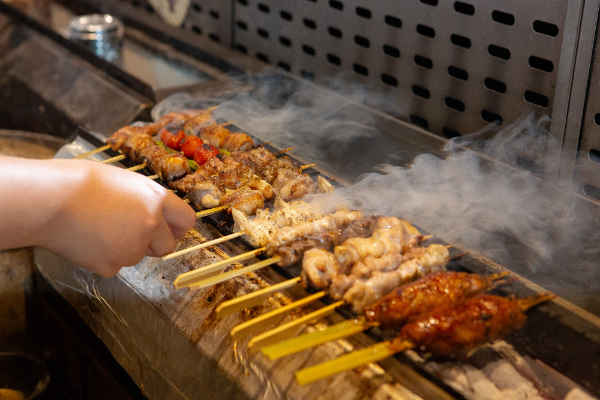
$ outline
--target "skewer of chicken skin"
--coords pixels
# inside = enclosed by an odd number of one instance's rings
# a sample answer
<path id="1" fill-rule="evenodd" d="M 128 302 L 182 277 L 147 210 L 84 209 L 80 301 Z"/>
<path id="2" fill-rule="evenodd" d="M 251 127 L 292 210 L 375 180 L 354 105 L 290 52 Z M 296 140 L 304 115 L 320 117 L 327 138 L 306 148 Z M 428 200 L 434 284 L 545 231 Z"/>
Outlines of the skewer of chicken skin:
<path id="1" fill-rule="evenodd" d="M 527 317 L 524 312 L 533 306 L 552 299 L 554 295 L 547 293 L 522 299 L 508 298 L 491 295 L 479 295 L 466 299 L 458 304 L 441 306 L 422 314 L 401 329 L 397 338 L 391 341 L 387 341 L 356 351 L 326 362 L 296 372 L 296 379 L 301 384 L 307 384 L 368 363 L 382 360 L 396 353 L 413 348 L 435 355 L 453 356 L 461 354 L 485 343 L 499 339 L 524 325 Z"/>
<path id="2" fill-rule="evenodd" d="M 333 325 L 323 330 L 316 331 L 268 346 L 261 348 L 263 354 L 273 360 L 286 356 L 335 340 L 350 336 L 374 326 L 379 326 L 385 329 L 399 330 L 407 323 L 415 319 L 420 315 L 441 306 L 457 304 L 465 299 L 482 293 L 501 283 L 506 274 L 495 274 L 487 276 L 463 272 L 445 271 L 432 273 L 412 282 L 402 285 L 365 308 L 364 316 Z"/>

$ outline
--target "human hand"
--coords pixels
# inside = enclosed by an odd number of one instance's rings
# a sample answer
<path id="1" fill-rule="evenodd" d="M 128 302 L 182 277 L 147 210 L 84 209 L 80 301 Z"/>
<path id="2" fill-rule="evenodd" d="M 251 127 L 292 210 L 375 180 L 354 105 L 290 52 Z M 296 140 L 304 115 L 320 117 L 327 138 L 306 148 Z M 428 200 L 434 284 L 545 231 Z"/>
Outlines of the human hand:
<path id="1" fill-rule="evenodd" d="M 104 276 L 111 276 L 117 273 L 121 267 L 137 264 L 145 256 L 159 256 L 171 252 L 175 247 L 176 238 L 182 236 L 194 226 L 196 217 L 192 208 L 171 192 L 144 176 L 112 166 L 84 160 L 32 160 L 12 159 L 9 165 L 3 162 L 7 157 L 0 157 L 0 169 L 10 168 L 17 172 L 16 185 L 12 190 L 13 197 L 7 199 L 5 194 L 0 194 L 0 204 L 8 204 L 4 211 L 0 211 L 0 221 L 7 227 L 13 226 L 14 238 L 0 233 L 0 248 L 7 248 L 34 245 L 40 246 L 66 258 L 84 268 Z M 25 197 L 15 191 L 27 193 Z"/>

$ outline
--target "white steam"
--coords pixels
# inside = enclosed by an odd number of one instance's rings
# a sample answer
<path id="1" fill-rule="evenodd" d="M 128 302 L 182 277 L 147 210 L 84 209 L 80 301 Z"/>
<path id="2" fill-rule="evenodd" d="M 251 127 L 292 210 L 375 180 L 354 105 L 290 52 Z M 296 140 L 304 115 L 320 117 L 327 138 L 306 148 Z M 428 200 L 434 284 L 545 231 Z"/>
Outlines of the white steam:
<path id="1" fill-rule="evenodd" d="M 320 170 L 348 184 L 331 195 L 314 195 L 307 200 L 328 210 L 340 204 L 363 209 L 368 213 L 399 216 L 450 243 L 461 243 L 550 290 L 594 312 L 600 313 L 597 296 L 600 291 L 600 236 L 596 214 L 584 211 L 592 203 L 572 194 L 572 187 L 558 187 L 549 177 L 555 176 L 560 156 L 560 145 L 547 130 L 549 118 L 530 115 L 500 130 L 493 125 L 475 134 L 459 137 L 446 143 L 443 139 L 425 132 L 406 128 L 406 124 L 381 116 L 329 92 L 289 80 L 270 77 L 250 82 L 254 90 L 225 98 L 210 98 L 193 99 L 185 95 L 172 96 L 154 108 L 154 118 L 174 109 L 220 105 L 214 112 L 217 117 L 234 122 L 245 131 L 280 148 L 295 147 L 291 154 L 309 162 L 317 162 Z"/>

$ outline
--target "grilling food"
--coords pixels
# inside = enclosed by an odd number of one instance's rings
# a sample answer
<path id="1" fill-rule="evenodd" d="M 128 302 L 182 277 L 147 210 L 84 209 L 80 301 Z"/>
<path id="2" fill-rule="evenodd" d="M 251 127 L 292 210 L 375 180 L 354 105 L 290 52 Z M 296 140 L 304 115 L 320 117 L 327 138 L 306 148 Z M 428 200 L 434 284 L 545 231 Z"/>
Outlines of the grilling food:
<path id="1" fill-rule="evenodd" d="M 177 114 L 172 114 L 141 130 L 126 127 L 116 132 L 109 140 L 115 150 L 120 150 L 134 162 L 141 163 L 173 188 L 187 194 L 186 198 L 203 210 L 227 205 L 229 213 L 234 207 L 251 216 L 277 193 L 286 201 L 296 200 L 309 193 L 332 191 L 332 186 L 321 177 L 316 184 L 309 175 L 302 174 L 302 169 L 287 157 L 277 160 L 272 153 L 263 148 L 251 149 L 254 145 L 248 135 L 237 133 L 225 135 L 229 131 L 221 126 L 210 123 L 212 119 L 210 112 L 204 110 Z M 151 137 L 157 130 L 163 142 L 175 149 L 183 149 L 188 155 L 192 151 L 194 159 L 200 166 L 193 175 L 186 156 L 170 152 L 160 146 Z M 228 148 L 233 151 L 232 156 L 221 154 L 211 143 Z M 199 138 L 186 136 L 185 132 L 199 132 L 208 143 Z"/>
<path id="2" fill-rule="evenodd" d="M 385 329 L 398 329 L 418 316 L 437 307 L 450 304 L 455 304 L 464 299 L 486 291 L 505 274 L 498 274 L 487 276 L 463 272 L 444 271 L 432 273 L 423 278 L 399 287 L 365 308 L 364 313 L 368 321 L 378 323 Z"/>
<path id="3" fill-rule="evenodd" d="M 264 347 L 261 351 L 268 357 L 273 360 L 305 350 L 327 342 L 347 337 L 374 326 L 380 326 L 384 329 L 400 330 L 403 325 L 440 306 L 456 305 L 465 299 L 484 292 L 498 283 L 504 283 L 500 280 L 507 274 L 496 274 L 488 276 L 462 272 L 446 271 L 436 272 L 399 287 L 369 306 L 365 308 L 364 316 L 333 325 L 324 330 L 313 332 L 272 345 Z"/>
<path id="4" fill-rule="evenodd" d="M 303 385 L 365 364 L 381 360 L 401 351 L 413 348 L 435 355 L 458 355 L 487 342 L 499 339 L 522 326 L 526 320 L 524 311 L 540 303 L 553 298 L 552 294 L 542 294 L 522 299 L 507 298 L 491 295 L 478 295 L 454 305 L 445 305 L 424 313 L 402 328 L 398 337 L 392 341 L 382 342 L 369 347 L 296 372 L 296 380 Z"/>
<path id="5" fill-rule="evenodd" d="M 170 183 L 171 187 L 187 194 L 188 198 L 199 208 L 212 208 L 218 205 L 229 205 L 229 213 L 235 208 L 244 209 L 247 215 L 251 215 L 258 209 L 263 208 L 264 202 L 278 195 L 285 201 L 294 201 L 307 194 L 319 191 L 330 191 L 331 185 L 320 176 L 316 184 L 309 175 L 301 173 L 302 169 L 291 161 L 287 156 L 277 159 L 267 150 L 263 148 L 258 148 L 243 152 L 235 152 L 230 155 L 221 154 L 213 158 L 198 168 L 194 174 L 187 175 L 180 180 Z"/>
<path id="6" fill-rule="evenodd" d="M 384 265 L 392 271 L 382 273 L 376 268 L 370 269 L 371 275 L 365 274 L 361 277 L 351 274 L 345 274 L 334 254 L 323 249 L 313 249 L 306 252 L 303 260 L 302 277 L 305 284 L 315 287 L 328 290 L 331 298 L 338 300 L 343 299 L 346 303 L 351 304 L 354 311 L 360 313 L 367 306 L 399 286 L 416 278 L 444 269 L 449 259 L 449 253 L 445 246 L 437 244 L 433 244 L 424 249 L 415 248 L 404 254 L 396 253 L 390 253 L 377 258 L 368 258 L 367 263 L 376 266 Z"/>
<path id="7" fill-rule="evenodd" d="M 135 126 L 126 126 L 118 130 L 109 137 L 107 141 L 113 151 L 119 151 L 126 140 L 132 136 L 139 135 L 154 136 L 162 129 L 169 124 L 180 125 L 193 118 L 198 116 L 202 116 L 206 117 L 208 112 L 210 118 L 212 118 L 209 111 L 205 110 L 188 110 L 184 111 L 169 113 L 160 118 L 157 122 L 143 126 L 133 127 Z"/>

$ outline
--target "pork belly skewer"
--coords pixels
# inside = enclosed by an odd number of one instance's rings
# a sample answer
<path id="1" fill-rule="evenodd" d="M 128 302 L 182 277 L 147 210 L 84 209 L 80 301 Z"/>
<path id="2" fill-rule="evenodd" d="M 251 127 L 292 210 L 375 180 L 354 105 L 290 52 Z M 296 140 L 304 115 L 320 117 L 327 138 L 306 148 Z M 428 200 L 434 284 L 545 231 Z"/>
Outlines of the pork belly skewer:
<path id="1" fill-rule="evenodd" d="M 458 355 L 490 341 L 497 340 L 521 327 L 526 321 L 525 311 L 532 307 L 555 297 L 553 294 L 546 293 L 522 299 L 507 298 L 491 295 L 480 295 L 466 299 L 459 304 L 442 306 L 422 314 L 401 329 L 397 338 L 391 341 L 386 341 L 301 370 L 296 373 L 296 380 L 301 384 L 306 384 L 373 362 L 382 360 L 396 353 L 414 348 L 435 355 Z"/>
<path id="2" fill-rule="evenodd" d="M 442 272 L 434 272 L 419 279 L 399 287 L 365 308 L 364 316 L 333 325 L 323 330 L 310 333 L 262 348 L 261 353 L 273 360 L 305 350 L 327 342 L 350 336 L 374 326 L 380 326 L 384 329 L 393 329 L 398 330 L 405 324 L 416 318 L 423 313 L 444 305 L 456 304 L 465 299 L 484 292 L 501 283 L 506 283 L 502 280 L 508 273 L 496 274 L 488 276 L 462 272 L 446 271 Z"/>

